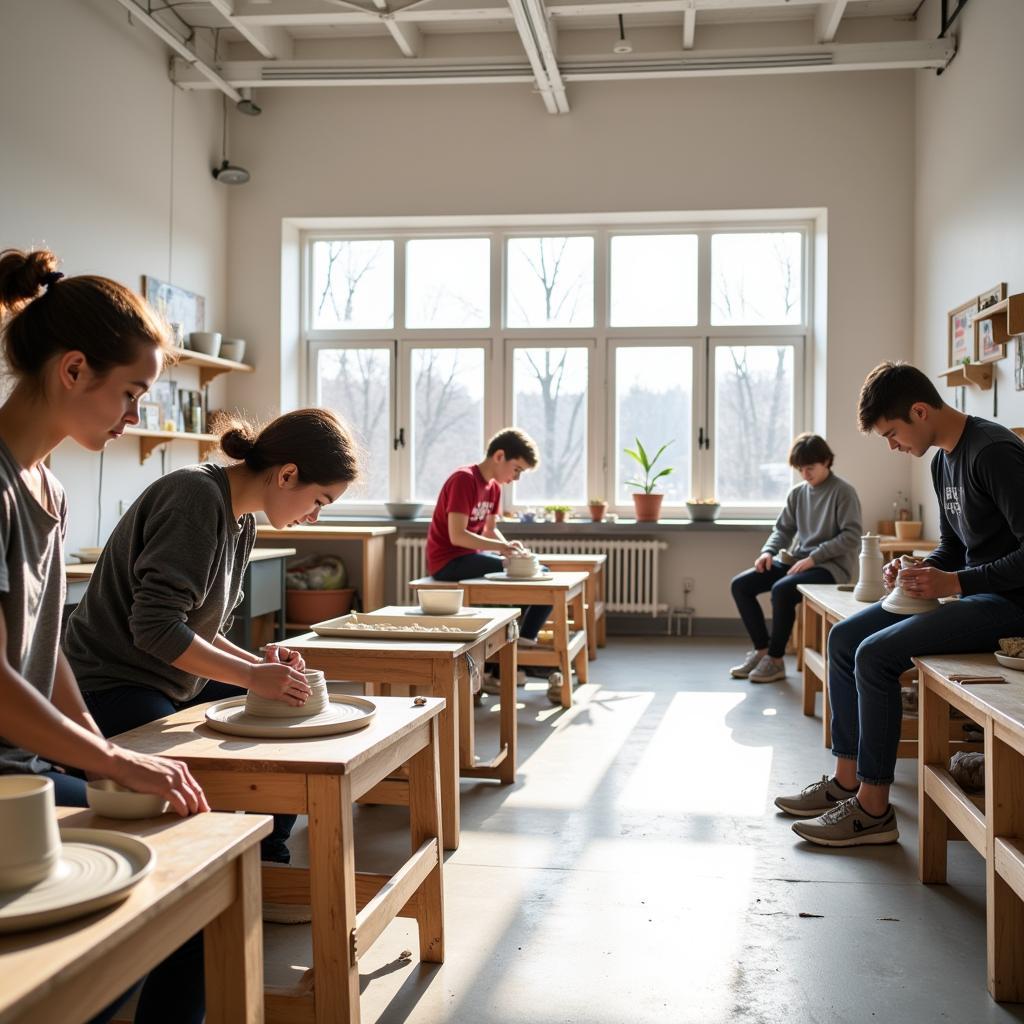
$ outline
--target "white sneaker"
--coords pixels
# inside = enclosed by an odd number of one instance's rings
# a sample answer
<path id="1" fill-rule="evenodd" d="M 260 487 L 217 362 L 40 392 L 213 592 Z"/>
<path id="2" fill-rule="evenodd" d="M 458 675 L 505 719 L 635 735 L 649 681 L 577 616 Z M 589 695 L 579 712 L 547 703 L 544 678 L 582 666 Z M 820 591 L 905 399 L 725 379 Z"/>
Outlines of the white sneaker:
<path id="1" fill-rule="evenodd" d="M 786 679 L 786 672 L 784 659 L 777 659 L 766 654 L 760 660 L 756 668 L 750 672 L 748 678 L 751 683 L 766 683 Z"/>
<path id="2" fill-rule="evenodd" d="M 742 663 L 732 667 L 729 674 L 734 678 L 747 678 L 752 671 L 759 665 L 762 655 L 755 649 L 747 652 Z"/>

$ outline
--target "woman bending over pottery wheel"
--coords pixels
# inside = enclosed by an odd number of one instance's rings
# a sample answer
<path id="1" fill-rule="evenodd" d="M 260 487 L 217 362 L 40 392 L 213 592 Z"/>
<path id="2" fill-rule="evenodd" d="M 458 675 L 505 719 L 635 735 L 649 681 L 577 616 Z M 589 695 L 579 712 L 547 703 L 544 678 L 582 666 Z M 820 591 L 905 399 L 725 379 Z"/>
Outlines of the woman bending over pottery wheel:
<path id="1" fill-rule="evenodd" d="M 279 416 L 258 434 L 244 421 L 229 421 L 221 435 L 221 449 L 234 463 L 226 467 L 209 463 L 173 471 L 149 486 L 118 521 L 98 561 L 85 596 L 69 619 L 64 647 L 94 718 L 106 735 L 116 735 L 190 706 L 253 692 L 262 697 L 300 706 L 309 695 L 301 656 L 282 647 L 272 647 L 265 660 L 231 643 L 225 636 L 233 612 L 242 599 L 241 584 L 257 532 L 254 513 L 263 511 L 277 528 L 315 522 L 323 507 L 337 500 L 359 473 L 356 446 L 346 427 L 330 412 L 322 409 L 302 409 Z M 296 816 L 276 814 L 274 831 L 261 843 L 263 860 L 288 864 L 287 840 Z"/>
<path id="2" fill-rule="evenodd" d="M 733 678 L 747 678 L 754 683 L 768 683 L 785 678 L 784 654 L 801 597 L 798 587 L 803 584 L 848 582 L 854 574 L 861 533 L 861 509 L 855 488 L 832 471 L 834 455 L 824 438 L 807 432 L 794 439 L 788 462 L 801 476 L 803 481 L 790 490 L 785 506 L 752 568 L 732 579 L 731 592 L 753 645 L 742 663 L 730 669 Z M 772 628 L 770 636 L 757 595 L 771 592 Z"/>
<path id="3" fill-rule="evenodd" d="M 100 451 L 128 426 L 139 423 L 138 402 L 158 376 L 171 343 L 167 331 L 144 302 L 121 284 L 96 276 L 63 277 L 52 252 L 0 252 L 0 309 L 3 349 L 15 385 L 0 411 L 0 540 L 5 556 L 0 566 L 0 699 L 3 709 L 0 772 L 45 775 L 53 780 L 57 805 L 86 807 L 85 781 L 57 765 L 113 780 L 130 789 L 164 797 L 181 816 L 210 809 L 184 763 L 127 751 L 106 740 L 87 710 L 70 666 L 58 647 L 65 593 L 63 551 L 68 512 L 64 490 L 43 461 L 68 436 L 90 451 Z M 142 989 L 135 1018 L 139 1024 L 170 1020 L 190 1024 L 203 1017 L 203 951 L 199 934 L 151 971 Z M 93 1020 L 108 1021 L 124 997 Z"/>

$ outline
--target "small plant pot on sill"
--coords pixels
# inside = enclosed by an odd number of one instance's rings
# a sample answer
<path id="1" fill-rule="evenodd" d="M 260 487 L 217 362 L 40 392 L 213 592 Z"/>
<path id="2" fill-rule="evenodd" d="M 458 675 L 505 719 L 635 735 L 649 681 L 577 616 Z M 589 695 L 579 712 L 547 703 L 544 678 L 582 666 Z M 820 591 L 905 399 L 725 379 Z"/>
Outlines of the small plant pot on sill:
<path id="1" fill-rule="evenodd" d="M 592 522 L 598 523 L 603 521 L 608 507 L 607 502 L 601 502 L 599 503 L 591 503 L 589 506 L 590 516 Z"/>
<path id="2" fill-rule="evenodd" d="M 308 625 L 348 613 L 351 609 L 355 592 L 353 588 L 315 590 L 307 589 L 286 589 L 286 617 L 289 622 Z"/>
<path id="3" fill-rule="evenodd" d="M 633 493 L 633 499 L 635 510 L 635 517 L 637 522 L 658 522 L 660 511 L 664 495 L 660 493 Z"/>

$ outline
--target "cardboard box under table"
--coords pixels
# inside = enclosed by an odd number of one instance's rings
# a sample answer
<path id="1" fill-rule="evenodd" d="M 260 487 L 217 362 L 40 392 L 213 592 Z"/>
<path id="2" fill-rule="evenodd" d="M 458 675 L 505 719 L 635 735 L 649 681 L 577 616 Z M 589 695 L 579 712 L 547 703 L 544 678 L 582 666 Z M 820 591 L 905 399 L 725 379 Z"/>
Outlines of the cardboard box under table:
<path id="1" fill-rule="evenodd" d="M 308 668 L 322 669 L 328 678 L 369 684 L 385 694 L 393 684 L 445 699 L 439 722 L 440 772 L 443 848 L 457 850 L 460 838 L 459 777 L 496 779 L 506 784 L 514 783 L 517 749 L 516 698 L 517 653 L 510 625 L 518 614 L 514 608 L 474 608 L 474 615 L 490 620 L 474 640 L 448 640 L 393 639 L 389 636 L 362 638 L 320 636 L 310 633 L 289 639 L 286 646 L 302 655 Z M 501 684 L 498 755 L 482 764 L 475 755 L 474 708 L 470 685 L 470 662 L 482 668 L 485 660 L 498 661 Z M 407 798 L 403 782 L 391 779 L 366 797 L 368 801 L 385 804 L 404 804 Z M 377 610 L 373 615 L 402 617 L 410 609 L 392 606 Z"/>
<path id="2" fill-rule="evenodd" d="M 42 928 L 0 935 L 0 1023 L 9 1024 L 79 1024 L 90 1019 L 200 929 L 204 931 L 207 1024 L 259 1024 L 263 1019 L 263 957 L 259 867 L 259 839 L 270 832 L 271 820 L 263 815 L 205 814 L 179 819 L 174 814 L 138 821 L 113 821 L 83 809 L 57 808 L 60 825 L 70 828 L 110 828 L 144 839 L 156 855 L 153 870 L 140 880 L 123 901 L 80 918 Z"/>
<path id="3" fill-rule="evenodd" d="M 215 809 L 308 815 L 310 868 L 266 864 L 262 869 L 263 899 L 276 903 L 307 904 L 311 907 L 313 968 L 293 990 L 266 990 L 266 1020 L 272 1024 L 357 1024 L 360 1018 L 358 961 L 395 916 L 414 917 L 418 925 L 421 962 L 443 962 L 442 856 L 440 846 L 437 725 L 444 701 L 429 697 L 421 707 L 408 698 L 375 698 L 376 714 L 367 727 L 344 734 L 307 738 L 260 740 L 217 733 L 205 724 L 205 705 L 190 708 L 118 736 L 117 742 L 133 750 L 178 758 L 188 763 Z M 353 821 L 353 803 L 402 765 L 407 765 L 412 855 L 393 876 L 355 872 Z"/>
<path id="4" fill-rule="evenodd" d="M 435 580 L 430 576 L 410 581 L 409 586 L 415 593 L 420 589 L 464 589 L 464 602 L 474 607 L 501 606 L 510 605 L 520 607 L 541 605 L 552 606 L 553 644 L 518 649 L 518 665 L 547 667 L 562 672 L 561 704 L 567 708 L 572 706 L 572 687 L 571 676 L 573 667 L 581 684 L 588 681 L 588 664 L 585 601 L 586 572 L 562 572 L 554 571 L 548 580 L 496 581 L 484 578 L 476 578 L 455 583 Z"/>

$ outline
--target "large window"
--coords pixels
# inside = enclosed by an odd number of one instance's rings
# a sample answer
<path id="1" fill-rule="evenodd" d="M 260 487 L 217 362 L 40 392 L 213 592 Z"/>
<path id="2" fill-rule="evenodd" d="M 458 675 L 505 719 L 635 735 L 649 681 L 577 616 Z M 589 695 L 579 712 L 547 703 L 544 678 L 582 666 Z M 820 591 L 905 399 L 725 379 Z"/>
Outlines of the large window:
<path id="1" fill-rule="evenodd" d="M 377 512 L 386 500 L 418 500 L 429 506 L 453 469 L 482 459 L 487 437 L 511 424 L 533 435 L 542 461 L 505 494 L 506 510 L 562 503 L 582 509 L 590 498 L 604 498 L 624 517 L 631 515 L 637 465 L 623 453 L 639 439 L 650 452 L 668 444 L 660 464 L 673 470 L 659 482 L 665 517 L 683 516 L 689 498 L 716 498 L 727 516 L 768 516 L 781 505 L 794 478 L 785 460 L 794 433 L 806 428 L 805 393 L 810 272 L 807 223 L 625 224 L 529 225 L 527 230 L 452 223 L 450 234 L 432 230 L 310 233 L 305 249 L 306 400 L 331 407 L 353 425 L 366 452 L 367 478 L 344 497 L 346 507 Z"/>

